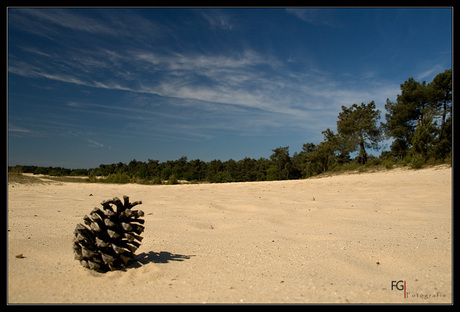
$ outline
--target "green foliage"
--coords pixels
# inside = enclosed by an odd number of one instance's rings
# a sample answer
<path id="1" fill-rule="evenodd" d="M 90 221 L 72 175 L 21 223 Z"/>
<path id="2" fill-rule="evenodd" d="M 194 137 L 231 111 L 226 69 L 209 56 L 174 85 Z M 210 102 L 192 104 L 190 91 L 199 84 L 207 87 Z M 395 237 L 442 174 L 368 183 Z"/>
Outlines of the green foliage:
<path id="1" fill-rule="evenodd" d="M 418 169 L 422 167 L 425 164 L 426 158 L 425 156 L 419 153 L 416 153 L 411 156 L 411 162 L 410 162 L 412 170 L 413 169 Z"/>
<path id="2" fill-rule="evenodd" d="M 58 167 L 40 167 L 38 166 L 18 165 L 16 166 L 9 166 L 8 169 L 9 172 L 26 173 L 40 174 L 54 176 L 86 176 L 89 174 L 89 170 L 85 169 L 70 169 Z"/>
<path id="3" fill-rule="evenodd" d="M 233 182 L 230 174 L 226 171 L 219 171 L 221 172 L 217 172 L 214 176 L 212 182 L 217 183 Z"/>
<path id="4" fill-rule="evenodd" d="M 177 178 L 174 174 L 173 174 L 169 176 L 167 184 L 170 185 L 180 184 L 179 183 L 179 182 Z"/>
<path id="5" fill-rule="evenodd" d="M 88 174 L 88 181 L 92 183 L 97 182 L 97 178 L 94 170 L 91 170 Z"/>
<path id="6" fill-rule="evenodd" d="M 162 179 L 161 181 L 160 177 L 157 176 L 152 179 L 154 180 L 151 180 L 149 184 L 162 184 Z"/>
<path id="7" fill-rule="evenodd" d="M 381 165 L 382 165 L 387 169 L 393 169 L 396 163 L 397 162 L 393 159 L 384 159 L 386 160 L 382 160 Z"/>
<path id="8" fill-rule="evenodd" d="M 276 180 L 282 180 L 289 179 L 290 170 L 291 166 L 291 160 L 289 154 L 289 147 L 280 147 L 273 150 L 271 151 L 275 152 L 270 156 L 270 160 L 271 159 L 273 164 L 277 171 L 277 176 Z M 272 171 L 269 175 L 273 175 Z M 271 180 L 272 176 L 270 176 Z"/>
<path id="9" fill-rule="evenodd" d="M 266 181 L 271 181 L 278 180 L 279 176 L 279 174 L 277 166 L 273 165 L 267 169 L 266 177 Z"/>
<path id="10" fill-rule="evenodd" d="M 101 180 L 102 182 L 109 183 L 117 183 L 124 184 L 129 183 L 131 182 L 131 178 L 127 173 L 123 172 L 121 173 L 115 173 L 109 174 L 106 178 Z"/>
<path id="11" fill-rule="evenodd" d="M 427 156 L 435 157 L 434 150 L 435 139 L 437 135 L 438 130 L 436 126 L 436 122 L 433 123 L 433 118 L 430 116 L 424 116 L 423 120 L 418 124 L 414 132 L 411 143 L 412 143 L 412 153 L 420 154 L 426 157 Z"/>

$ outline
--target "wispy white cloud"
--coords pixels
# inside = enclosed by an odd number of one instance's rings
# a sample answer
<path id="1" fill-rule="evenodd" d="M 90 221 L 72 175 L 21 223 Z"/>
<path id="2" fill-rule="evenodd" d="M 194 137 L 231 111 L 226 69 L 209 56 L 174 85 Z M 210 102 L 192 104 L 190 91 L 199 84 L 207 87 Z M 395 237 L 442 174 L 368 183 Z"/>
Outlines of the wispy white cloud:
<path id="1" fill-rule="evenodd" d="M 280 103 L 272 96 L 289 83 L 283 79 L 288 78 L 282 70 L 280 62 L 270 57 L 263 56 L 253 51 L 248 50 L 238 55 L 185 55 L 179 54 L 164 56 L 142 53 L 135 56 L 136 60 L 144 61 L 153 66 L 152 71 L 158 70 L 163 77 L 158 83 L 143 86 L 143 91 L 159 94 L 163 96 L 183 98 L 226 104 L 238 105 L 281 113 L 288 103 Z"/>
<path id="2" fill-rule="evenodd" d="M 417 80 L 425 80 L 428 79 L 426 78 L 433 79 L 435 74 L 442 72 L 448 68 L 440 64 L 435 64 L 428 67 L 427 64 L 424 64 L 423 68 L 413 77 Z"/>
<path id="3" fill-rule="evenodd" d="M 98 21 L 93 18 L 86 17 L 85 15 L 77 13 L 78 12 L 84 13 L 84 11 L 78 10 L 56 9 L 18 9 L 13 12 L 17 12 L 24 16 L 28 16 L 28 23 L 31 23 L 30 18 L 40 21 L 40 23 L 34 23 L 41 26 L 44 32 L 49 32 L 50 27 L 46 23 L 74 30 L 107 35 L 119 35 L 119 31 L 115 28 L 111 27 L 104 23 Z"/>
<path id="4" fill-rule="evenodd" d="M 94 109 L 104 109 L 98 113 L 105 115 L 108 114 L 116 115 L 118 117 L 128 118 L 139 120 L 145 119 L 146 120 L 150 120 L 154 117 L 170 118 L 179 119 L 184 119 L 184 117 L 180 115 L 174 114 L 170 114 L 143 107 L 145 108 L 140 107 L 135 104 L 133 104 L 126 106 L 121 106 L 104 104 L 88 103 L 80 103 L 73 101 L 67 103 L 67 106 L 73 108 L 77 109 L 81 111 L 86 111 L 90 112 L 97 113 Z"/>
<path id="5" fill-rule="evenodd" d="M 8 72 L 19 75 L 32 78 L 42 78 L 75 84 L 82 85 L 91 86 L 95 85 L 89 82 L 90 81 L 85 81 L 79 78 L 75 75 L 71 75 L 67 73 L 59 72 L 53 72 L 55 73 L 48 72 L 46 68 L 40 68 L 39 66 L 28 63 L 21 61 L 10 60 L 8 67 Z"/>
<path id="6" fill-rule="evenodd" d="M 50 53 L 46 53 L 42 51 L 37 48 L 24 46 L 19 46 L 20 49 L 26 52 L 27 52 L 41 56 L 51 57 L 55 57 L 55 55 Z"/>
<path id="7" fill-rule="evenodd" d="M 338 23 L 333 17 L 332 12 L 330 8 L 286 8 L 286 12 L 293 15 L 307 23 L 314 25 L 323 25 L 333 27 L 337 27 Z"/>
<path id="8" fill-rule="evenodd" d="M 206 9 L 201 11 L 202 16 L 208 21 L 212 28 L 217 28 L 225 30 L 232 30 L 235 26 L 234 22 L 232 22 L 230 15 L 226 14 L 223 12 L 219 10 L 211 9 Z"/>
<path id="9" fill-rule="evenodd" d="M 108 10 L 95 8 L 70 9 L 64 8 L 45 8 L 41 9 L 29 8 L 11 8 L 8 10 L 9 28 L 16 29 L 46 38 L 55 43 L 57 47 L 64 44 L 67 48 L 73 44 L 68 45 L 68 38 L 85 43 L 79 39 L 84 38 L 88 41 L 98 41 L 101 35 L 112 39 L 116 38 L 120 48 L 121 44 L 136 45 L 146 45 L 146 38 L 152 40 L 172 35 L 168 28 L 150 19 L 147 19 L 131 10 L 127 9 Z M 74 33 L 69 37 L 69 31 Z"/>
<path id="10" fill-rule="evenodd" d="M 232 72 L 238 69 L 263 65 L 274 66 L 278 63 L 275 59 L 263 56 L 252 50 L 245 50 L 239 53 L 230 53 L 226 55 L 213 55 L 195 54 L 171 53 L 167 55 L 163 55 L 145 51 L 139 52 L 133 52 L 132 55 L 135 59 L 149 63 L 154 66 L 154 70 L 183 71 L 191 71 L 201 75 L 208 76 L 212 74 L 220 75 Z"/>
<path id="11" fill-rule="evenodd" d="M 359 101 L 365 101 L 375 95 L 377 102 L 380 95 L 384 95 L 382 102 L 394 91 L 397 86 L 393 84 L 373 84 L 370 79 L 366 85 L 361 81 L 353 87 L 348 84 L 344 85 L 326 72 L 314 71 L 295 75 L 280 62 L 247 50 L 241 57 L 210 57 L 200 56 L 196 58 L 187 56 L 168 57 L 165 61 L 161 57 L 141 55 L 140 59 L 148 61 L 163 68 L 170 68 L 175 74 L 168 77 L 150 89 L 156 93 L 165 96 L 193 99 L 217 103 L 237 105 L 249 108 L 254 108 L 273 113 L 290 115 L 294 118 L 309 118 L 314 110 L 350 105 Z M 361 78 L 369 79 L 378 75 L 376 71 L 370 71 L 362 72 Z M 350 78 L 349 82 L 354 80 Z"/>
<path id="12" fill-rule="evenodd" d="M 89 147 L 105 148 L 111 149 L 111 146 L 107 146 L 95 140 L 91 139 L 87 139 L 87 142 L 90 143 Z"/>
<path id="13" fill-rule="evenodd" d="M 16 126 L 10 123 L 8 125 L 8 130 L 9 132 L 24 133 L 30 133 L 33 131 L 22 127 L 20 127 Z"/>

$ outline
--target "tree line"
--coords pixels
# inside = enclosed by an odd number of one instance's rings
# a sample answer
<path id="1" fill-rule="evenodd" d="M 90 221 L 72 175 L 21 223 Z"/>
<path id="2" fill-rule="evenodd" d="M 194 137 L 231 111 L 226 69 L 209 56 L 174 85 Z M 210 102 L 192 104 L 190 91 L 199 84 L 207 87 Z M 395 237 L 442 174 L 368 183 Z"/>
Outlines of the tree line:
<path id="1" fill-rule="evenodd" d="M 438 74 L 428 85 L 425 81 L 417 82 L 412 77 L 400 85 L 401 91 L 394 102 L 387 99 L 385 106 L 385 122 L 379 123 L 382 114 L 376 107 L 375 102 L 354 104 L 349 107 L 342 106 L 337 122 L 337 134 L 329 129 L 322 131 L 323 141 L 318 144 L 310 143 L 303 144 L 302 151 L 290 155 L 288 146 L 273 149 L 271 157 L 255 159 L 247 157 L 238 161 L 231 159 L 226 161 L 214 160 L 207 162 L 197 159 L 189 160 L 184 156 L 177 160 L 162 162 L 150 159 L 146 162 L 133 160 L 128 163 L 102 164 L 97 168 L 89 169 L 69 169 L 57 167 L 17 166 L 8 169 L 29 173 L 53 175 L 88 176 L 89 181 L 93 182 L 162 184 L 166 181 L 170 184 L 175 184 L 180 180 L 217 183 L 227 182 L 265 181 L 306 178 L 329 171 L 356 169 L 368 166 L 384 166 L 391 169 L 395 164 L 410 165 L 414 168 L 419 168 L 426 163 L 433 164 L 451 162 L 452 150 L 452 69 Z M 367 154 L 369 149 L 377 150 L 381 149 L 381 142 L 386 139 L 393 139 L 389 151 L 382 151 L 379 157 Z M 350 158 L 352 153 L 358 153 L 354 159 Z"/>

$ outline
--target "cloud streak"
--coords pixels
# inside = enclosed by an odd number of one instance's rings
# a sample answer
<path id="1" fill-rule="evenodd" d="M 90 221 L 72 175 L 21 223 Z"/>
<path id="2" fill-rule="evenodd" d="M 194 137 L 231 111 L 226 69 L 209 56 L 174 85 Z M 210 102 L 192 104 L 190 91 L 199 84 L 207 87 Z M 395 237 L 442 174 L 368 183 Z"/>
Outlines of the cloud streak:
<path id="1" fill-rule="evenodd" d="M 203 10 L 201 13 L 203 17 L 207 20 L 213 29 L 217 28 L 225 30 L 232 30 L 235 26 L 235 25 L 232 21 L 231 17 L 227 14 L 223 13 L 222 11 L 211 9 L 206 9 L 208 10 Z"/>
<path id="2" fill-rule="evenodd" d="M 9 132 L 18 133 L 31 133 L 32 131 L 28 129 L 22 127 L 18 127 L 14 125 L 11 123 L 9 123 L 8 126 L 8 130 Z"/>
<path id="3" fill-rule="evenodd" d="M 45 10 L 27 9 L 22 10 L 22 12 L 29 16 L 29 18 L 34 18 L 38 20 L 50 23 L 61 27 L 68 28 L 73 30 L 106 35 L 117 35 L 118 33 L 115 29 L 110 27 L 91 18 L 88 18 L 82 15 L 73 13 L 76 11 L 71 12 L 64 9 Z"/>
<path id="4" fill-rule="evenodd" d="M 88 143 L 90 143 L 90 145 L 88 146 L 100 148 L 105 148 L 103 147 L 110 149 L 112 148 L 110 146 L 106 146 L 103 144 L 95 140 L 91 139 L 87 139 Z"/>
<path id="5" fill-rule="evenodd" d="M 61 37 L 63 29 L 70 30 L 74 32 L 82 32 L 87 34 L 129 38 L 137 40 L 148 32 L 149 36 L 158 36 L 166 30 L 159 25 L 127 10 L 117 9 L 108 14 L 101 9 L 67 9 L 61 8 L 39 9 L 10 9 L 9 17 L 13 26 L 20 28 L 24 31 L 52 39 Z"/>
<path id="6" fill-rule="evenodd" d="M 333 18 L 332 9 L 324 8 L 287 8 L 286 12 L 295 16 L 301 20 L 310 24 L 315 25 L 323 25 L 331 27 L 337 27 L 337 21 Z"/>

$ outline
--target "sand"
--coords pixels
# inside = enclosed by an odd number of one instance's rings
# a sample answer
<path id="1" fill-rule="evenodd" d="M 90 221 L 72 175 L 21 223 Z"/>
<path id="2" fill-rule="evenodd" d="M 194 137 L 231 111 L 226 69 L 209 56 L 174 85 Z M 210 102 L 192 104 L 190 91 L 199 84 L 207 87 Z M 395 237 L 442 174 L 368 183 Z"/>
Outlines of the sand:
<path id="1" fill-rule="evenodd" d="M 128 185 L 50 182 L 39 184 L 8 183 L 7 263 L 8 303 L 297 303 L 452 303 L 452 168 L 442 166 L 422 170 L 396 169 L 372 173 L 348 174 L 312 179 L 288 181 L 182 185 Z M 71 244 L 75 225 L 103 200 L 128 195 L 131 201 L 142 200 L 141 208 L 145 213 L 144 239 L 137 253 L 137 262 L 124 271 L 98 273 L 84 268 L 74 259 Z M 401 290 L 406 281 L 406 298 Z"/>

